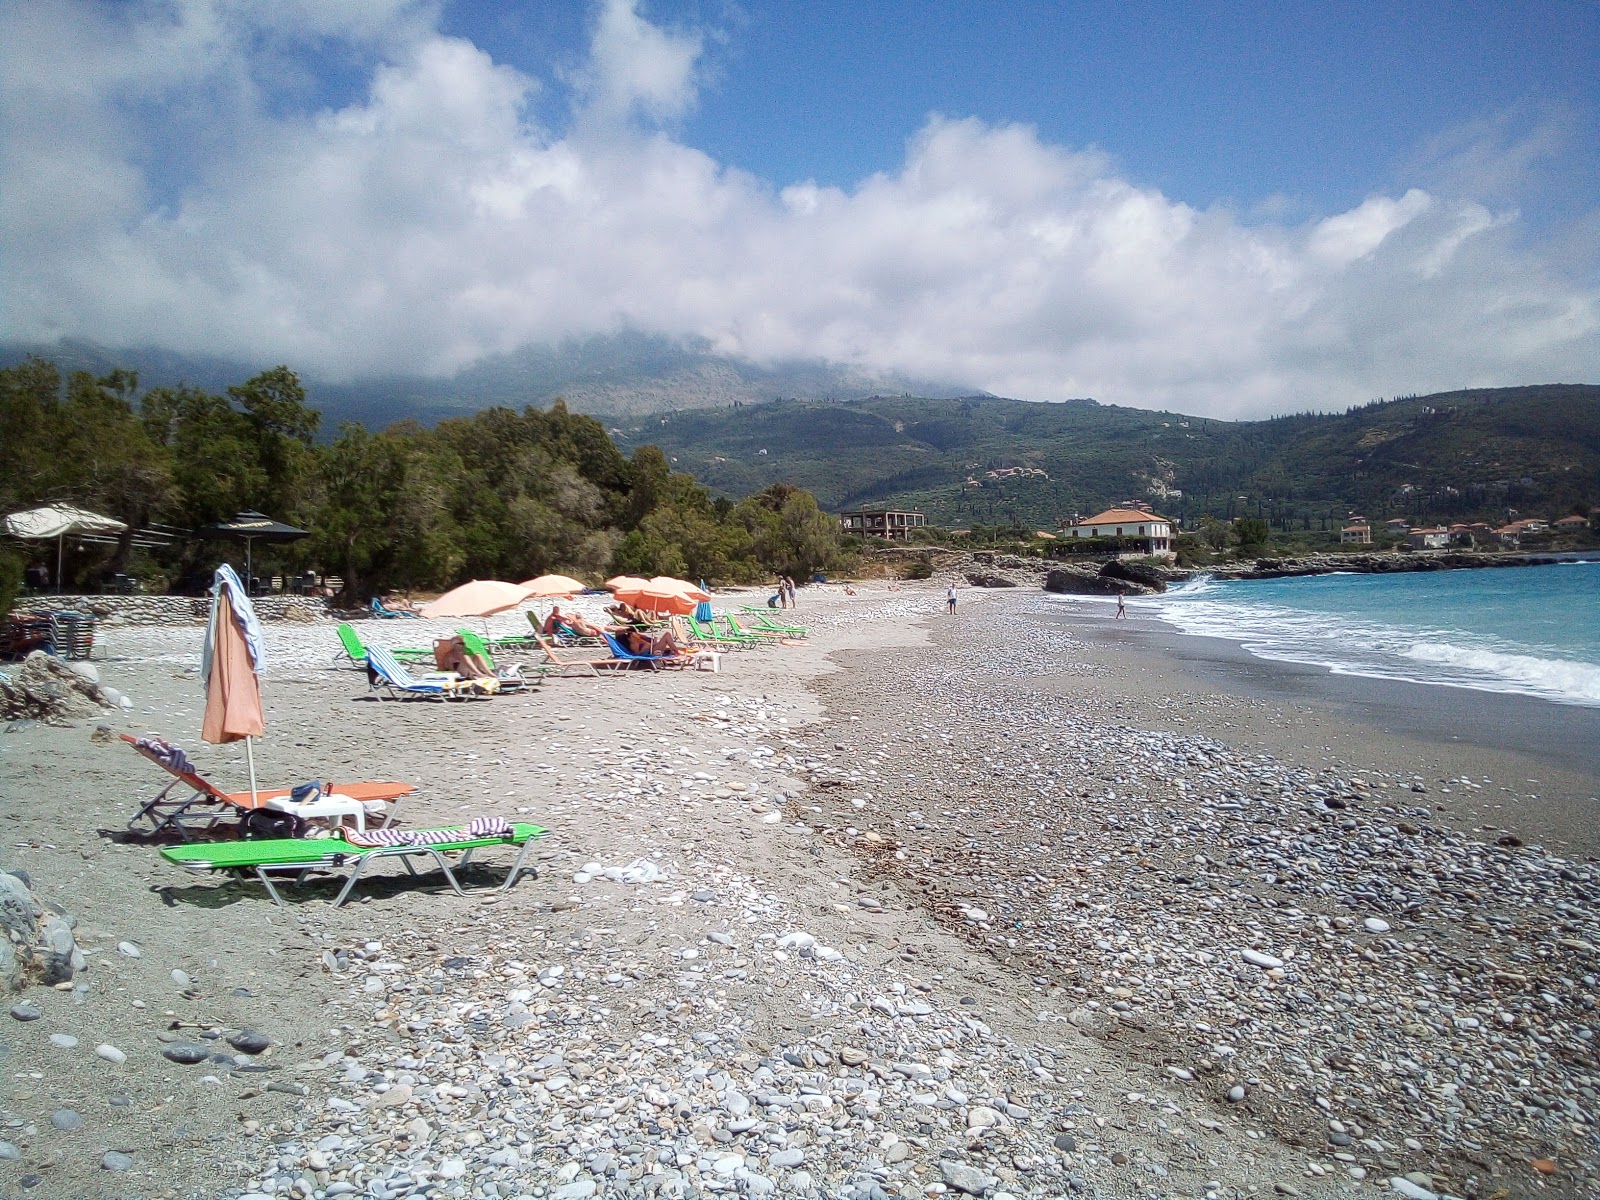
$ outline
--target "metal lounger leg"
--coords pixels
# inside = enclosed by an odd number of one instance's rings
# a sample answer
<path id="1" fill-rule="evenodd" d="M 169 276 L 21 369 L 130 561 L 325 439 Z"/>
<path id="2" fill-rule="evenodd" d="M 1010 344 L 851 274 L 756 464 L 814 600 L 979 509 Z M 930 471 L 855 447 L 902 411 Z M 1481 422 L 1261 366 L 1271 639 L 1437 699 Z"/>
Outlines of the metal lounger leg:
<path id="1" fill-rule="evenodd" d="M 278 907 L 286 907 L 280 895 L 274 886 L 263 867 L 257 865 L 254 869 L 254 875 L 264 886 L 269 895 Z"/>
<path id="2" fill-rule="evenodd" d="M 444 874 L 448 882 L 457 895 L 466 897 L 444 857 L 432 846 L 414 846 L 408 845 L 373 850 L 359 856 L 350 877 L 334 901 L 334 907 L 342 906 L 354 888 L 369 860 L 398 856 L 414 877 L 417 873 L 408 860 L 411 855 L 421 853 L 430 854 Z"/>
<path id="3" fill-rule="evenodd" d="M 525 861 L 536 839 L 530 837 L 524 843 L 505 880 L 498 890 L 508 891 L 524 871 L 538 879 L 538 870 L 536 866 L 525 866 Z"/>

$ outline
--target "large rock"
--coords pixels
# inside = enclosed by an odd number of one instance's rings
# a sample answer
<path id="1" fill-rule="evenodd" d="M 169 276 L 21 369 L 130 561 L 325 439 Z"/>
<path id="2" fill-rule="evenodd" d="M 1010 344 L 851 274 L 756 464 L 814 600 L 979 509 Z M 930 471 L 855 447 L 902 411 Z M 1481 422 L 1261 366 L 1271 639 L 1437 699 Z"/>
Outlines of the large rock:
<path id="1" fill-rule="evenodd" d="M 3 937 L 0 941 L 0 980 L 7 991 L 20 991 L 33 983 L 55 984 L 70 981 L 86 964 L 82 952 L 75 944 L 73 919 L 55 906 L 38 899 L 25 876 L 0 871 L 0 924 L 3 928 Z"/>
<path id="2" fill-rule="evenodd" d="M 1141 585 L 1155 593 L 1165 592 L 1167 587 L 1167 576 L 1162 569 L 1147 563 L 1132 562 L 1119 559 L 1113 559 L 1102 566 L 1099 573 L 1103 577 L 1116 579 Z"/>
<path id="3" fill-rule="evenodd" d="M 1061 594 L 1100 595 L 1126 594 L 1131 595 L 1151 594 L 1155 590 L 1142 584 L 1103 575 L 1091 566 L 1067 566 L 1052 569 L 1047 574 L 1042 586 L 1045 591 Z"/>
<path id="4" fill-rule="evenodd" d="M 7 679 L 0 677 L 0 718 L 11 720 L 34 718 L 53 723 L 62 723 L 99 714 L 104 709 L 119 706 L 98 683 L 87 678 L 70 664 L 39 651 L 34 651 L 27 656 L 18 670 Z"/>
<path id="5" fill-rule="evenodd" d="M 965 577 L 970 586 L 989 588 L 1006 588 L 1018 586 L 1017 581 L 1007 576 L 991 572 L 984 572 L 975 571 L 966 573 Z"/>

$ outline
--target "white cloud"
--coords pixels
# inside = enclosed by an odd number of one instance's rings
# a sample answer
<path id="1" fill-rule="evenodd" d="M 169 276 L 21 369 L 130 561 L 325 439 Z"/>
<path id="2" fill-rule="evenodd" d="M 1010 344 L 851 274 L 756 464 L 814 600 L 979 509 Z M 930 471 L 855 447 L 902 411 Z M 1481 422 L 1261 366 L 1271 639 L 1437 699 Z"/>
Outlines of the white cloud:
<path id="1" fill-rule="evenodd" d="M 93 5 L 13 6 L 0 11 L 0 167 L 0 323 L 9 338 L 63 336 L 291 364 L 312 378 L 458 370 L 486 355 L 561 336 L 628 328 L 695 337 L 758 361 L 819 357 L 1037 399 L 1076 397 L 1224 415 L 1334 406 L 1401 391 L 1600 377 L 1600 294 L 1554 255 L 1523 245 L 1506 167 L 1490 146 L 1452 144 L 1449 176 L 1303 224 L 1266 202 L 1245 222 L 1227 210 L 1202 211 L 1123 179 L 1104 156 L 1043 143 L 1030 127 L 935 117 L 909 139 L 903 164 L 844 189 L 757 179 L 719 164 L 662 129 L 693 108 L 701 38 L 650 26 L 630 0 L 597 7 L 591 58 L 572 90 L 579 108 L 570 133 L 557 137 L 529 122 L 530 101 L 544 84 L 438 32 L 431 4 L 191 3 L 112 10 Z M 364 95 L 336 110 L 283 102 L 272 69 L 331 39 L 375 60 Z M 185 174 L 177 187 L 151 164 L 152 130 L 183 138 Z M 1522 139 L 1506 152 L 1524 160 L 1538 139 Z M 1475 196 L 1474 171 L 1493 185 Z"/>

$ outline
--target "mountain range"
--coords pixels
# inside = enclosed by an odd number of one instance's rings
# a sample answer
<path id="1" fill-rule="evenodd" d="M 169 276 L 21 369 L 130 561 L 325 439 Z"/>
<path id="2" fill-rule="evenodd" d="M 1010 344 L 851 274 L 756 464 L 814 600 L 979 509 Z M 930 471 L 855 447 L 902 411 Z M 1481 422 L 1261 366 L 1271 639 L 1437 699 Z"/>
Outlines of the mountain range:
<path id="1" fill-rule="evenodd" d="M 911 393 L 935 397 L 957 396 L 970 389 L 937 381 L 843 368 L 816 362 L 795 362 L 762 366 L 715 353 L 709 343 L 675 340 L 631 331 L 529 347 L 488 358 L 454 376 L 440 379 L 401 376 L 345 382 L 322 380 L 298 371 L 311 401 L 331 429 L 343 420 L 357 420 L 374 429 L 408 417 L 426 424 L 495 406 L 545 406 L 559 396 L 575 411 L 620 418 L 661 411 L 758 403 L 782 396 L 825 402 L 886 394 Z M 100 377 L 117 368 L 137 371 L 142 389 L 185 383 L 217 394 L 279 363 L 243 363 L 148 348 L 112 349 L 86 341 L 65 339 L 52 344 L 0 343 L 0 366 L 13 366 L 32 356 L 54 361 L 64 375 L 82 370 Z"/>
<path id="2" fill-rule="evenodd" d="M 1062 520 L 1128 500 L 1143 500 L 1172 518 L 1261 516 L 1280 529 L 1325 529 L 1349 516 L 1505 520 L 1512 510 L 1545 517 L 1600 503 L 1600 385 L 1545 385 L 1462 391 L 1374 402 L 1340 414 L 1307 414 L 1254 421 L 1225 421 L 1080 401 L 1044 404 L 984 396 L 949 399 L 881 395 L 829 404 L 783 400 L 746 408 L 669 413 L 615 425 L 611 433 L 624 446 L 653 442 L 709 487 L 740 496 L 782 479 L 812 489 L 826 508 L 844 509 L 872 503 L 921 508 L 934 525 L 1016 524 L 1050 531 Z"/>
<path id="3" fill-rule="evenodd" d="M 1469 390 L 1375 401 L 1338 414 L 1305 414 L 1250 421 L 1227 421 L 1078 400 L 1047 404 L 978 394 L 932 381 L 887 377 L 811 363 L 759 367 L 715 354 L 711 348 L 625 332 L 495 357 L 449 380 L 402 378 L 338 384 L 305 379 L 309 400 L 324 413 L 325 430 L 352 419 L 376 428 L 407 417 L 427 423 L 493 406 L 544 405 L 561 395 L 573 410 L 596 414 L 623 448 L 653 443 L 712 490 L 737 498 L 779 481 L 808 487 L 829 510 L 879 503 L 924 510 L 931 523 L 948 526 L 1013 525 L 1049 530 L 1066 518 L 1139 499 L 1180 521 L 1201 514 L 1262 516 L 1279 529 L 1326 529 L 1349 516 L 1503 520 L 1515 512 L 1544 517 L 1600 504 L 1600 385 L 1560 384 Z M 46 346 L 0 345 L 0 366 L 37 354 L 70 371 L 138 370 L 143 388 L 186 382 L 219 393 L 273 364 L 248 365 L 150 350 L 113 351 L 82 341 Z"/>

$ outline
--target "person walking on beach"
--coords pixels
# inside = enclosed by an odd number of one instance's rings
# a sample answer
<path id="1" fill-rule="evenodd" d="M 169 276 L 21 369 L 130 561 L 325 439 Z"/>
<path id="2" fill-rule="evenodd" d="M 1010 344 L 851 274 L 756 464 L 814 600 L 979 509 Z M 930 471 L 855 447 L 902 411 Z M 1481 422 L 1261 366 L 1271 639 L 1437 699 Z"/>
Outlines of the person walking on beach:
<path id="1" fill-rule="evenodd" d="M 947 589 L 946 601 L 948 614 L 952 615 L 956 613 L 957 599 L 956 590 L 952 582 Z"/>
<path id="2" fill-rule="evenodd" d="M 1121 592 L 1117 594 L 1117 607 L 1115 619 L 1121 620 L 1127 618 L 1124 596 Z"/>

